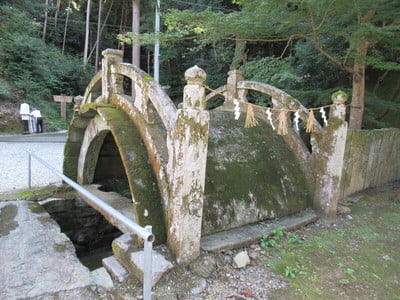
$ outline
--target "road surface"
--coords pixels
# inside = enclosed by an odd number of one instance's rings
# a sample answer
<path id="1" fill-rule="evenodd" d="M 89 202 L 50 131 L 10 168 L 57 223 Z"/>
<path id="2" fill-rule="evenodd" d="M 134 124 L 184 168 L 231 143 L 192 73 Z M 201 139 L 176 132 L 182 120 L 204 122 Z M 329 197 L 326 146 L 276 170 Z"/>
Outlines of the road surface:
<path id="1" fill-rule="evenodd" d="M 63 152 L 66 136 L 66 132 L 59 132 L 55 133 L 34 134 L 20 135 L 12 135 L 0 136 L 0 193 L 20 189 L 24 189 L 29 187 L 29 156 L 28 151 L 32 152 L 47 162 L 58 170 L 62 172 Z M 61 183 L 60 179 L 34 159 L 32 159 L 31 171 L 32 177 L 32 187 L 39 187 L 54 183 L 56 184 Z"/>

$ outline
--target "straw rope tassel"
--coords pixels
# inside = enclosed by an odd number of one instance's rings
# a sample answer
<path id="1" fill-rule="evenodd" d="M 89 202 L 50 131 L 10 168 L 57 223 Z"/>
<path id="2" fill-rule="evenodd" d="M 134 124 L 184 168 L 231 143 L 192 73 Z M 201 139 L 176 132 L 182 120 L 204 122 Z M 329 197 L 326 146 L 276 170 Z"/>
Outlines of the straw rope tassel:
<path id="1" fill-rule="evenodd" d="M 245 128 L 249 128 L 254 127 L 258 125 L 258 122 L 256 118 L 255 117 L 252 105 L 249 104 L 247 108 L 247 111 L 245 123 Z"/>
<path id="2" fill-rule="evenodd" d="M 306 128 L 306 132 L 308 133 L 312 133 L 316 131 L 315 128 L 315 119 L 313 110 L 310 110 L 309 113 L 309 115 Z"/>
<path id="3" fill-rule="evenodd" d="M 279 122 L 277 130 L 277 134 L 282 135 L 286 135 L 288 132 L 287 123 L 287 119 L 286 112 L 285 110 L 281 110 L 279 116 Z"/>

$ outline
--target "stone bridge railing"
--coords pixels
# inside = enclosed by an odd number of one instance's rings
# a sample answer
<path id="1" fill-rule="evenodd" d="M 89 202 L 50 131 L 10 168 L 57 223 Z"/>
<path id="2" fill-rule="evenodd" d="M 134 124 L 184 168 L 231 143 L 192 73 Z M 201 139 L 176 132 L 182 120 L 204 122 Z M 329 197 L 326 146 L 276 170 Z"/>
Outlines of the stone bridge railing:
<path id="1" fill-rule="evenodd" d="M 122 62 L 122 51 L 108 49 L 103 52 L 102 71 L 96 74 L 88 85 L 80 105 L 76 110 L 77 114 L 83 116 L 90 110 L 95 111 L 108 106 L 118 107 L 129 115 L 130 120 L 136 125 L 148 152 L 148 156 L 156 176 L 161 195 L 163 208 L 166 217 L 167 239 L 169 245 L 176 255 L 178 262 L 186 262 L 199 255 L 206 164 L 208 136 L 209 116 L 205 108 L 205 91 L 201 84 L 205 79 L 206 73 L 197 67 L 190 68 L 185 74 L 187 84 L 184 89 L 183 108 L 178 110 L 171 100 L 159 84 L 143 71 L 133 65 Z M 71 165 L 77 164 L 78 182 L 81 174 L 85 174 L 85 164 L 80 162 L 82 158 L 89 155 L 81 150 L 79 156 L 64 160 L 64 173 L 68 170 L 72 170 L 69 175 L 73 177 L 74 170 Z M 75 135 L 70 133 L 69 143 L 85 143 L 84 133 Z M 129 95 L 124 90 L 124 78 L 132 81 L 133 95 Z M 140 214 L 136 216 L 139 223 L 146 222 Z M 80 125 L 76 120 L 76 127 L 84 127 L 88 125 Z M 152 213 L 150 209 L 141 209 L 147 213 Z M 141 204 L 145 199 L 135 199 Z M 86 151 L 92 148 L 86 145 Z M 116 123 L 111 119 L 106 122 Z M 99 129 L 95 129 L 94 136 Z M 129 164 L 124 168 L 129 169 Z M 131 186 L 131 191 L 136 188 Z M 156 237 L 162 240 L 161 236 Z"/>
<path id="2" fill-rule="evenodd" d="M 340 184 L 342 175 L 344 151 L 345 151 L 347 132 L 347 124 L 345 121 L 346 108 L 344 103 L 347 99 L 341 98 L 341 93 L 338 97 L 332 97 L 333 104 L 329 113 L 329 123 L 324 128 L 316 119 L 314 124 L 316 131 L 310 134 L 310 143 L 311 149 L 309 149 L 300 136 L 295 130 L 291 129 L 283 138 L 290 147 L 302 165 L 304 173 L 310 185 L 314 190 L 314 207 L 324 215 L 332 218 L 336 215 L 337 205 L 341 197 Z M 286 109 L 292 111 L 298 111 L 301 119 L 305 125 L 309 117 L 309 110 L 304 107 L 299 101 L 285 92 L 275 87 L 268 84 L 257 82 L 244 80 L 242 73 L 237 70 L 229 71 L 229 76 L 227 80 L 227 84 L 208 94 L 205 99 L 209 102 L 219 96 L 224 95 L 226 100 L 224 106 L 228 109 L 233 109 L 233 99 L 238 99 L 247 103 L 247 95 L 249 91 L 256 91 L 271 96 L 273 107 L 279 109 Z M 267 118 L 264 108 L 255 113 L 258 118 L 267 122 Z"/>

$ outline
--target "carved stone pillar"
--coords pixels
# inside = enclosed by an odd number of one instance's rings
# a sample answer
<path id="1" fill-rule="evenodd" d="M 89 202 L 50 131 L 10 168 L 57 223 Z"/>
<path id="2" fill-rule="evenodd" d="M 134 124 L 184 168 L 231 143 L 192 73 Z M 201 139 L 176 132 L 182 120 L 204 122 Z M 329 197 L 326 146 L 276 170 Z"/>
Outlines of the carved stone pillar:
<path id="1" fill-rule="evenodd" d="M 185 76 L 187 83 L 184 90 L 183 108 L 178 110 L 174 129 L 168 138 L 168 147 L 169 153 L 168 172 L 170 176 L 170 190 L 171 194 L 168 212 L 168 243 L 175 254 L 178 263 L 187 263 L 195 259 L 200 253 L 200 244 L 203 208 L 203 204 L 208 143 L 209 114 L 205 109 L 205 90 L 202 84 L 206 77 L 205 72 L 196 66 L 186 71 Z"/>

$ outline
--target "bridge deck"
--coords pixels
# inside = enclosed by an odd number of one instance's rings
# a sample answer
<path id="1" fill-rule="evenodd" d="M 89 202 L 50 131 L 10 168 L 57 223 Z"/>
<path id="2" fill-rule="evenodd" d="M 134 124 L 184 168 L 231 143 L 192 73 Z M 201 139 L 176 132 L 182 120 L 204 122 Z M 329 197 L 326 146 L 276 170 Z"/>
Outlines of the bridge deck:
<path id="1" fill-rule="evenodd" d="M 124 215 L 128 218 L 136 222 L 135 217 L 133 204 L 132 200 L 122 196 L 115 192 L 106 192 L 99 190 L 99 184 L 93 184 L 91 185 L 85 185 L 84 188 L 94 195 L 96 196 L 119 212 Z M 109 215 L 105 215 L 103 211 L 99 211 L 104 215 L 105 218 L 122 232 L 127 233 L 125 229 L 124 225 L 120 224 L 118 220 Z M 82 195 L 79 195 L 83 198 L 86 198 Z"/>

